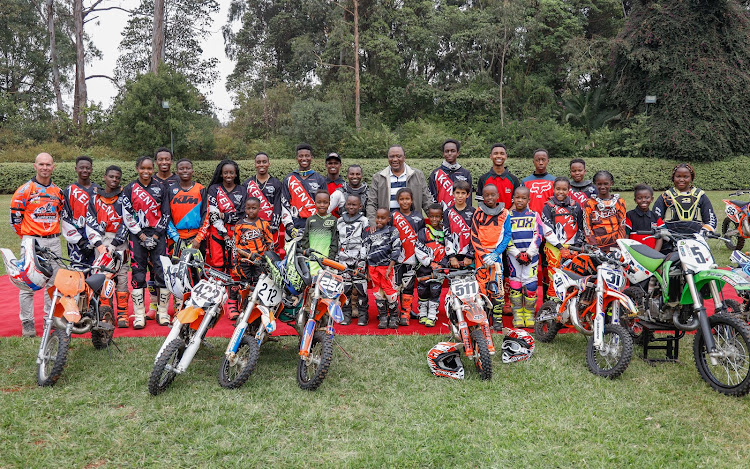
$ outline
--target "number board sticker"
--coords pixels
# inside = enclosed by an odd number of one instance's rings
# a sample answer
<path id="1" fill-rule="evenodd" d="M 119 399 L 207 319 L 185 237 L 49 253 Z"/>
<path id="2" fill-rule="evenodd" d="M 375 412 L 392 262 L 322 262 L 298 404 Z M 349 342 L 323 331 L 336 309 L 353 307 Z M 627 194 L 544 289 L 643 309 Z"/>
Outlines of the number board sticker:
<path id="1" fill-rule="evenodd" d="M 333 299 L 338 298 L 343 291 L 344 286 L 343 283 L 343 276 L 335 275 L 328 271 L 322 271 L 317 282 L 318 286 L 323 297 Z"/>
<path id="2" fill-rule="evenodd" d="M 472 298 L 476 296 L 479 292 L 478 283 L 476 280 L 465 280 L 461 281 L 454 281 L 451 286 L 451 289 L 456 296 L 461 299 L 468 298 Z"/>
<path id="3" fill-rule="evenodd" d="M 221 297 L 224 292 L 224 288 L 213 284 L 205 280 L 201 280 L 192 290 L 191 295 L 192 302 L 199 307 L 205 307 L 209 305 L 212 305 L 220 301 Z"/>
<path id="4" fill-rule="evenodd" d="M 689 269 L 693 269 L 704 270 L 710 267 L 713 262 L 713 258 L 707 246 L 696 240 L 680 240 L 678 243 L 678 249 L 681 262 Z"/>
<path id="5" fill-rule="evenodd" d="M 255 287 L 258 289 L 258 299 L 260 303 L 266 306 L 271 307 L 278 305 L 281 301 L 281 291 L 269 276 L 263 276 Z"/>
<path id="6" fill-rule="evenodd" d="M 620 270 L 602 267 L 602 276 L 605 282 L 610 289 L 616 290 L 620 290 L 624 284 L 624 276 Z"/>

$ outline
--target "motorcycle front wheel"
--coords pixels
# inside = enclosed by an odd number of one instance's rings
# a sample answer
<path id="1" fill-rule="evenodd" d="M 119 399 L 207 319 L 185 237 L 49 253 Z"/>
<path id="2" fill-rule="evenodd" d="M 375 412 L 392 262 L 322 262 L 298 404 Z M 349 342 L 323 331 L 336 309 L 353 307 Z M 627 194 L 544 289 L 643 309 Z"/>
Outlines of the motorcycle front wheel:
<path id="1" fill-rule="evenodd" d="M 724 314 L 715 314 L 708 318 L 717 351 L 721 356 L 716 357 L 717 364 L 712 366 L 702 333 L 699 329 L 694 337 L 694 356 L 697 369 L 702 378 L 715 390 L 723 394 L 734 396 L 745 396 L 750 390 L 750 327 L 738 318 Z"/>
<path id="2" fill-rule="evenodd" d="M 479 373 L 482 380 L 490 380 L 492 377 L 492 364 L 491 357 L 486 339 L 480 328 L 476 328 L 470 332 L 475 352 L 474 362 L 476 368 Z"/>
<path id="3" fill-rule="evenodd" d="M 155 396 L 163 392 L 170 386 L 176 375 L 174 369 L 178 364 L 185 350 L 185 343 L 181 338 L 176 338 L 170 342 L 156 360 L 148 384 L 149 393 Z"/>
<path id="4" fill-rule="evenodd" d="M 232 362 L 225 356 L 219 368 L 218 381 L 221 386 L 228 389 L 235 389 L 241 387 L 249 378 L 253 372 L 259 357 L 259 346 L 257 341 L 254 336 L 247 335 L 242 338 L 238 349 Z"/>
<path id="5" fill-rule="evenodd" d="M 61 375 L 64 367 L 66 363 L 70 339 L 63 330 L 53 329 L 49 335 L 43 350 L 43 356 L 37 370 L 37 381 L 39 386 L 53 386 L 57 381 Z"/>
<path id="6" fill-rule="evenodd" d="M 113 330 L 91 330 L 91 338 L 94 348 L 98 350 L 106 348 L 112 340 L 114 333 L 114 313 L 112 308 L 108 306 L 102 306 L 99 311 L 102 322 L 109 324 L 113 326 Z"/>
<path id="7" fill-rule="evenodd" d="M 332 359 L 333 351 L 333 342 L 332 337 L 322 331 L 316 331 L 313 336 L 308 358 L 300 357 L 298 362 L 297 381 L 301 389 L 312 391 L 317 389 L 322 383 L 326 375 Z"/>
<path id="8" fill-rule="evenodd" d="M 542 305 L 536 313 L 535 318 L 534 332 L 537 340 L 544 343 L 548 343 L 552 341 L 563 326 L 556 320 L 556 315 L 559 304 L 556 302 L 551 300 L 544 303 Z M 540 320 L 540 318 L 549 317 L 552 319 Z"/>
<path id="9" fill-rule="evenodd" d="M 729 218 L 725 218 L 722 224 L 721 232 L 723 237 L 730 239 L 735 246 L 735 249 L 740 251 L 744 248 L 745 240 L 739 233 L 739 225 L 735 222 Z M 726 233 L 731 230 L 736 232 L 736 234 L 727 237 Z"/>
<path id="10" fill-rule="evenodd" d="M 603 346 L 601 350 L 597 350 L 594 346 L 593 340 L 593 336 L 589 337 L 587 346 L 586 359 L 589 369 L 593 374 L 610 379 L 618 378 L 627 368 L 632 358 L 633 352 L 633 340 L 628 330 L 618 324 L 605 324 L 604 329 Z"/>

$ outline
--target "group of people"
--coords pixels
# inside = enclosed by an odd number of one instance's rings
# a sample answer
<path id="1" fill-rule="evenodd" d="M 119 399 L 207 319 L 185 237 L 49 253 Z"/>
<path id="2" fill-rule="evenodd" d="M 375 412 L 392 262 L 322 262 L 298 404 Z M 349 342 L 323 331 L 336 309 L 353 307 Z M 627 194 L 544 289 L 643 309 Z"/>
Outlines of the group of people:
<path id="1" fill-rule="evenodd" d="M 255 155 L 255 175 L 242 182 L 238 165 L 233 160 L 220 161 L 207 188 L 193 179 L 193 162 L 181 158 L 172 173 L 173 155 L 167 147 L 136 160 L 137 179 L 121 187 L 122 169 L 115 165 L 106 168 L 102 187 L 91 181 L 93 159 L 83 155 L 76 159 L 77 182 L 62 190 L 52 182 L 53 157 L 43 152 L 33 164 L 37 175 L 17 190 L 11 202 L 11 224 L 21 238 L 31 237 L 61 256 L 61 234 L 66 240 L 71 261 L 90 265 L 98 253 L 118 251 L 127 259 L 118 273 L 115 310 L 117 327 L 129 327 L 128 302 L 133 299 L 132 328 L 144 328 L 149 317 L 161 325 L 169 325 L 169 297 L 159 256 L 189 248 L 201 251 L 207 264 L 240 279 L 256 280 L 261 272 L 249 259 L 268 250 L 282 251 L 285 239 L 298 238 L 300 250 L 311 248 L 364 274 L 345 277 L 344 325 L 357 316 L 360 327 L 368 324 L 368 279 L 374 291 L 379 327 L 396 329 L 416 320 L 430 328 L 436 323 L 442 285 L 415 281 L 438 268 L 475 268 L 481 292 L 491 299 L 493 328 L 502 329 L 502 314 L 512 314 L 514 327 L 533 327 L 539 287 L 542 295 L 555 296 L 548 274 L 570 255 L 569 247 L 589 243 L 609 251 L 620 237 L 633 237 L 657 249 L 669 249 L 646 235 L 665 222 L 677 230 L 716 229 L 716 217 L 706 194 L 691 185 L 696 175 L 689 164 L 676 165 L 672 174 L 674 187 L 661 194 L 652 207 L 653 189 L 643 183 L 635 187 L 636 208 L 628 212 L 621 197 L 610 192 L 615 178 L 607 171 L 599 171 L 588 181 L 584 160 L 571 160 L 569 178 L 548 175 L 549 152 L 541 148 L 533 154 L 534 172 L 520 180 L 506 168 L 508 153 L 503 143 L 490 146 L 491 169 L 474 184 L 471 173 L 459 163 L 460 143 L 450 138 L 441 145 L 443 163 L 428 176 L 406 164 L 404 148 L 396 144 L 387 151 L 388 166 L 373 175 L 371 184 L 365 184 L 361 166 L 353 164 L 346 169 L 346 181 L 340 176 L 342 158 L 331 152 L 325 159 L 326 176 L 312 170 L 313 150 L 307 143 L 296 145 L 297 168 L 281 180 L 270 175 L 270 158 L 265 152 Z M 34 336 L 33 291 L 21 291 L 19 298 L 23 336 Z M 226 312 L 231 321 L 238 317 L 238 290 L 230 289 Z M 150 303 L 147 310 L 144 289 L 149 288 Z M 128 268 L 133 272 L 129 289 L 127 278 Z M 175 298 L 175 310 L 179 310 L 181 299 Z M 49 297 L 45 294 L 45 312 L 49 307 Z M 415 286 L 418 299 L 416 311 L 414 301 Z"/>

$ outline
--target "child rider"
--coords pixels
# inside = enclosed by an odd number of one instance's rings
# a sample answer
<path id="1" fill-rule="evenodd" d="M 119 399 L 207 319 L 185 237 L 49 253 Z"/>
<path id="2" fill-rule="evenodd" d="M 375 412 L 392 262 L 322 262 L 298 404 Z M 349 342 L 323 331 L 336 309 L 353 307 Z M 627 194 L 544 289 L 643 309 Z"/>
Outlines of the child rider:
<path id="1" fill-rule="evenodd" d="M 394 285 L 394 268 L 401 255 L 401 242 L 397 228 L 389 225 L 390 213 L 387 208 L 381 208 L 376 211 L 375 224 L 375 229 L 365 241 L 367 251 L 368 273 L 373 285 L 379 323 L 377 329 L 387 329 L 391 323 L 394 329 L 398 327 L 398 318 L 399 314 L 397 301 L 398 293 Z M 361 320 L 364 314 L 360 313 L 359 325 L 364 325 Z"/>

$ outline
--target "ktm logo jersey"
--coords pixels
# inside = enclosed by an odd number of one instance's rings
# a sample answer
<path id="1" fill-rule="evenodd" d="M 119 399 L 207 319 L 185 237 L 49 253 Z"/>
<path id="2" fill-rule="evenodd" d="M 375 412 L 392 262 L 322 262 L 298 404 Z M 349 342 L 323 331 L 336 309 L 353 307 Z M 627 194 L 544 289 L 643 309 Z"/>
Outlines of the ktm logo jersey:
<path id="1" fill-rule="evenodd" d="M 273 241 L 273 236 L 271 232 L 270 224 L 266 221 L 259 218 L 252 222 L 249 221 L 244 218 L 236 224 L 234 228 L 234 239 L 236 248 L 252 253 L 264 253 Z"/>
<path id="2" fill-rule="evenodd" d="M 169 187 L 168 196 L 170 208 L 171 220 L 168 231 L 170 232 L 169 236 L 174 239 L 175 235 L 184 240 L 190 239 L 197 236 L 207 218 L 205 217 L 206 209 L 206 194 L 205 187 L 199 183 L 194 183 L 190 189 L 186 190 L 182 189 L 179 184 L 174 184 Z M 201 237 L 196 241 L 200 242 L 204 237 Z"/>
<path id="3" fill-rule="evenodd" d="M 17 190 L 12 197 L 10 207 L 10 222 L 18 236 L 48 236 L 60 233 L 60 217 L 63 210 L 63 195 L 61 189 L 52 182 L 47 186 L 42 185 L 33 178 Z"/>

